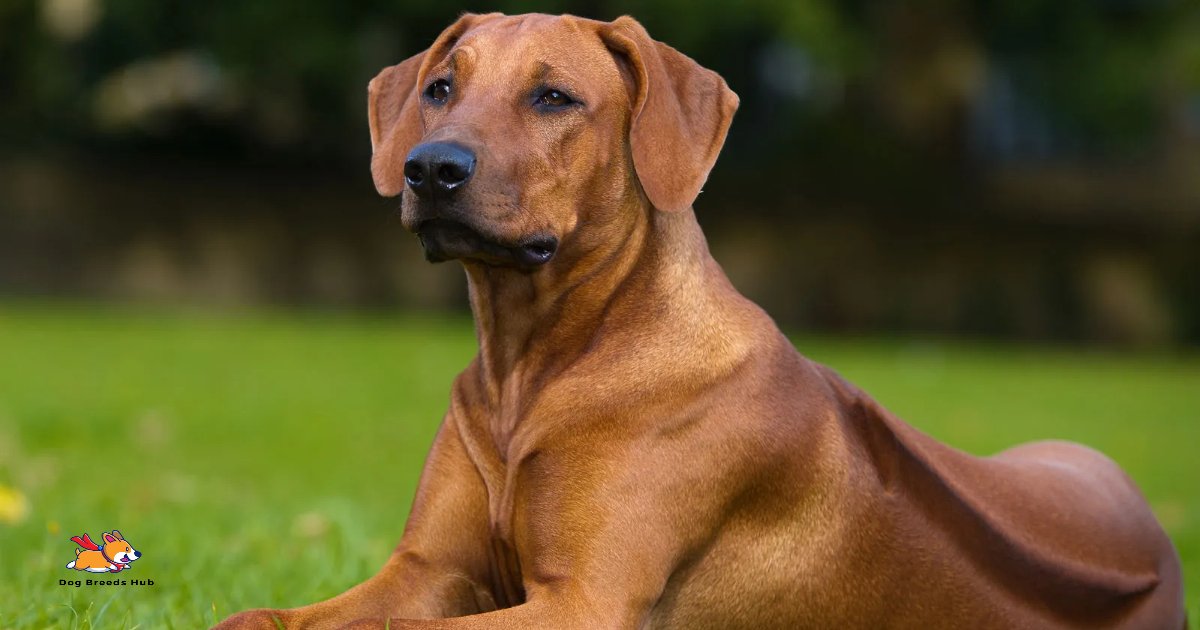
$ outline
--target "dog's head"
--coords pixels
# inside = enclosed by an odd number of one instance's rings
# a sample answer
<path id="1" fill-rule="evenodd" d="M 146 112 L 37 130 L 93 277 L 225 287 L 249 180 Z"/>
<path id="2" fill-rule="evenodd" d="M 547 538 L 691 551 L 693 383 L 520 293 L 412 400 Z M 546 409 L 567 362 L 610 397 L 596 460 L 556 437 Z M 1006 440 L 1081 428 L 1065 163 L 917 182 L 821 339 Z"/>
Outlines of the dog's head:
<path id="1" fill-rule="evenodd" d="M 111 532 L 105 532 L 102 537 L 104 554 L 109 558 L 118 563 L 124 564 L 128 564 L 138 559 L 142 554 L 133 548 L 130 543 L 126 541 L 118 530 L 114 530 Z"/>
<path id="2" fill-rule="evenodd" d="M 534 271 L 555 259 L 577 258 L 628 231 L 621 228 L 648 204 L 664 212 L 689 210 L 716 159 L 739 101 L 721 78 L 667 45 L 652 40 L 640 24 L 627 16 L 608 23 L 568 16 L 467 14 L 442 33 L 428 50 L 384 70 L 369 85 L 369 116 L 373 155 L 371 167 L 376 189 L 384 196 L 402 195 L 402 221 L 407 229 L 419 235 L 429 261 L 456 259 Z"/>

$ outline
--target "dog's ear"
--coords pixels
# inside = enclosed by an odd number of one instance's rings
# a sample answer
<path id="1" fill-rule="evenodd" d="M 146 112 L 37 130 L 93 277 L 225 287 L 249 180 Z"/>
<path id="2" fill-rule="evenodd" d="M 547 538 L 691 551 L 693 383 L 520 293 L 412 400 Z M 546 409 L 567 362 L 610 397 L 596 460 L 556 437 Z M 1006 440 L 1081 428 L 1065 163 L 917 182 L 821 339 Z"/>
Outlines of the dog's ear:
<path id="1" fill-rule="evenodd" d="M 368 85 L 368 115 L 372 148 L 371 172 L 378 194 L 389 197 L 399 195 L 404 189 L 403 167 L 411 148 L 425 135 L 420 112 L 421 81 L 427 70 L 441 61 L 463 34 L 484 21 L 497 17 L 499 14 L 476 15 L 467 13 L 442 32 L 429 49 L 413 56 L 399 64 L 385 68 Z"/>
<path id="2" fill-rule="evenodd" d="M 716 160 L 739 102 L 738 97 L 718 74 L 701 66 L 685 55 L 665 44 L 653 40 L 637 20 L 624 16 L 600 28 L 601 38 L 618 59 L 618 65 L 629 74 L 633 88 L 629 141 L 637 177 L 651 204 L 660 210 L 681 211 L 691 207 Z"/>
<path id="3" fill-rule="evenodd" d="M 105 532 L 103 535 L 103 540 L 107 543 L 111 543 L 116 541 L 116 539 L 111 533 Z"/>
<path id="4" fill-rule="evenodd" d="M 404 189 L 403 165 L 408 153 L 424 133 L 419 113 L 419 96 L 416 90 L 418 71 L 426 55 L 423 51 L 397 65 L 386 68 L 368 84 L 368 114 L 372 147 L 371 170 L 375 186 L 380 195 L 390 197 L 398 195 Z"/>
<path id="5" fill-rule="evenodd" d="M 111 533 L 115 539 L 119 540 L 124 541 L 123 535 L 117 530 L 113 529 Z"/>

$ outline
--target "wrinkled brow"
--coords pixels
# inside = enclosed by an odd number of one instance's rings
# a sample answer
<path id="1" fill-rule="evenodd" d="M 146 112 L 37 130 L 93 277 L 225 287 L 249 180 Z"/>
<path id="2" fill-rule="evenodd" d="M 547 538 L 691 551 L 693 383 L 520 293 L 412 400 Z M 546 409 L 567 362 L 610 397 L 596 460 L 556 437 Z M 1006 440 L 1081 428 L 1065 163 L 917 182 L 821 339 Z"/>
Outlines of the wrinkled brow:
<path id="1" fill-rule="evenodd" d="M 531 74 L 531 78 L 536 85 L 552 85 L 575 91 L 580 90 L 584 84 L 573 73 L 562 67 L 546 61 L 539 61 L 535 65 Z"/>
<path id="2" fill-rule="evenodd" d="M 474 66 L 474 62 L 476 55 L 475 50 L 469 46 L 460 46 L 455 48 L 439 63 L 431 69 L 431 74 L 440 74 L 443 70 L 453 76 L 459 79 L 464 79 L 469 76 Z"/>
<path id="3" fill-rule="evenodd" d="M 451 51 L 447 59 L 450 69 L 456 72 L 470 64 L 473 50 L 466 46 L 460 46 Z"/>

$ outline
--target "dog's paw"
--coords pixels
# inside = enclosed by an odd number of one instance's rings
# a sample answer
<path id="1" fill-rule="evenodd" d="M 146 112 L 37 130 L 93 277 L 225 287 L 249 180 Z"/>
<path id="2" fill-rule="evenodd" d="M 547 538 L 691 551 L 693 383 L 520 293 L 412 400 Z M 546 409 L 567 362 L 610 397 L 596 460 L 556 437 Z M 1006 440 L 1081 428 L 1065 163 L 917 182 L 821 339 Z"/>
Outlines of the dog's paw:
<path id="1" fill-rule="evenodd" d="M 253 609 L 255 610 L 244 611 L 230 616 L 213 628 L 213 630 L 281 630 L 287 627 L 280 611 L 267 609 Z"/>

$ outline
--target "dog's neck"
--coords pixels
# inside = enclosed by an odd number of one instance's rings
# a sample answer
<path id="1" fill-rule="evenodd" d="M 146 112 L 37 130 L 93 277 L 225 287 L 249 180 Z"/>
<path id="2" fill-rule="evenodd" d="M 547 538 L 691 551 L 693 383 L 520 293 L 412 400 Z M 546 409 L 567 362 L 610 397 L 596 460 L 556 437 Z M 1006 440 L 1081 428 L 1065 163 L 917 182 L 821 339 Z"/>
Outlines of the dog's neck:
<path id="1" fill-rule="evenodd" d="M 691 212 L 670 214 L 639 207 L 634 219 L 597 241 L 604 244 L 575 259 L 562 260 L 562 267 L 548 267 L 531 274 L 474 264 L 466 265 L 470 295 L 480 349 L 470 385 L 481 389 L 479 398 L 498 416 L 520 418 L 523 407 L 550 380 L 600 348 L 623 348 L 606 356 L 609 362 L 654 360 L 664 378 L 671 378 L 671 358 L 679 347 L 702 347 L 709 359 L 703 369 L 720 370 L 747 354 L 749 342 L 742 331 L 756 329 L 746 325 L 747 318 L 769 319 L 734 290 L 710 255 L 699 225 Z M 622 365 L 610 365 L 614 374 L 622 373 Z"/>
<path id="2" fill-rule="evenodd" d="M 104 559 L 110 564 L 115 565 L 121 564 L 107 554 L 107 545 L 100 547 L 99 551 Z"/>
<path id="3" fill-rule="evenodd" d="M 609 234 L 586 252 L 577 252 L 567 248 L 548 266 L 532 273 L 477 264 L 466 264 L 470 299 L 479 345 L 479 364 L 482 378 L 490 391 L 500 393 L 515 378 L 532 376 L 531 372 L 557 371 L 568 365 L 593 342 L 602 325 L 606 311 L 625 284 L 653 251 L 652 234 L 653 228 L 649 213 L 632 208 L 626 214 L 630 220 L 604 227 Z"/>

